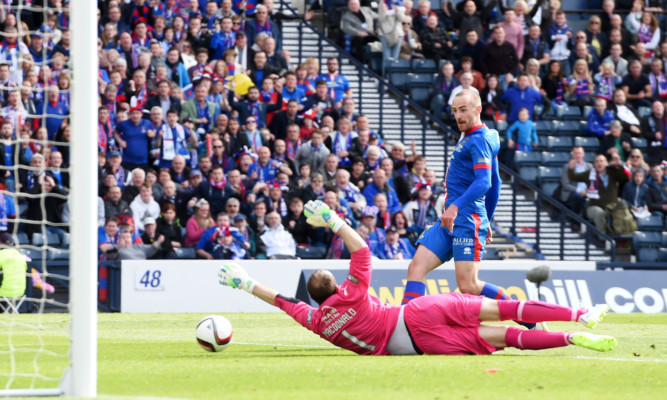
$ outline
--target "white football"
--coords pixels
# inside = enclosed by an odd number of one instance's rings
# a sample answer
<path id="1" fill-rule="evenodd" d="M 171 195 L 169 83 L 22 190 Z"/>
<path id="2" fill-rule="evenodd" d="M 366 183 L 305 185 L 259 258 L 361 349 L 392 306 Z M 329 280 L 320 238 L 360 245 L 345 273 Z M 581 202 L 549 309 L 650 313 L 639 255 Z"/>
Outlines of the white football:
<path id="1" fill-rule="evenodd" d="M 211 315 L 202 319 L 198 325 L 196 331 L 197 342 L 206 350 L 213 352 L 220 352 L 227 348 L 231 342 L 233 331 L 231 323 L 224 317 L 219 315 Z"/>

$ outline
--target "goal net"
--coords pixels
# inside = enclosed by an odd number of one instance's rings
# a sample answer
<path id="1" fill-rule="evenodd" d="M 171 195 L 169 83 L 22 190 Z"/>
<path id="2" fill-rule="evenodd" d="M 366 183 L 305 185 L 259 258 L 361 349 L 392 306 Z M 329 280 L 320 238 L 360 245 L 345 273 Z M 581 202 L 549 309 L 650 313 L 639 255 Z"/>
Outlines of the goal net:
<path id="1" fill-rule="evenodd" d="M 58 395 L 91 397 L 96 395 L 96 341 L 97 275 L 96 252 L 97 224 L 97 143 L 95 134 L 97 105 L 97 37 L 95 17 L 97 2 L 85 0 L 0 0 L 0 300 L 0 397 Z"/>

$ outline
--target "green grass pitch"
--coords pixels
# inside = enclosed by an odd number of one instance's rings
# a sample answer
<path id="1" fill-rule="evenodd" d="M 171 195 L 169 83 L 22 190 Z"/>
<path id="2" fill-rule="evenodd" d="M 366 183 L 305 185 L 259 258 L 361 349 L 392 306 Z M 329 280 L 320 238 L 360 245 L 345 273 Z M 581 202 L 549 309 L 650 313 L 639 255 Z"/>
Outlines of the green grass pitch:
<path id="1" fill-rule="evenodd" d="M 214 399 L 554 399 L 667 399 L 667 315 L 611 314 L 595 329 L 597 333 L 614 335 L 619 340 L 619 348 L 606 354 L 573 347 L 542 351 L 506 350 L 490 356 L 416 356 L 382 357 L 359 356 L 333 347 L 280 313 L 262 314 L 224 314 L 234 324 L 233 344 L 222 353 L 206 353 L 195 341 L 195 327 L 204 314 L 99 314 L 98 392 L 100 398 L 138 399 L 143 398 Z M 66 362 L 68 316 L 61 314 L 0 316 L 0 387 L 5 389 L 12 366 L 11 359 L 15 359 L 13 388 L 29 385 L 31 378 L 18 375 L 38 371 L 46 377 L 56 378 Z M 550 323 L 551 329 L 572 331 L 586 328 L 574 323 Z M 38 326 L 45 346 L 36 363 L 32 362 L 40 339 L 34 334 L 33 326 Z M 35 387 L 54 387 L 57 383 L 37 379 Z M 7 352 L 10 336 L 12 345 L 17 351 L 13 357 Z"/>

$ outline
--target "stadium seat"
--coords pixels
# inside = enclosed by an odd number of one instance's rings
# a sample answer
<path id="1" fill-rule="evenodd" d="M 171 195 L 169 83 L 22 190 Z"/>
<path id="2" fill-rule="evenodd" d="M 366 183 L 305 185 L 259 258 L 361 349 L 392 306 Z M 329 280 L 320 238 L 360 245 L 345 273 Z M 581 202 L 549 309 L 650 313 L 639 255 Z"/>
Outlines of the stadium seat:
<path id="1" fill-rule="evenodd" d="M 632 147 L 640 149 L 643 153 L 647 148 L 647 140 L 644 138 L 639 138 L 633 137 L 631 138 L 632 142 Z"/>
<path id="2" fill-rule="evenodd" d="M 52 250 L 48 250 L 48 260 L 59 261 L 65 261 L 69 260 L 70 256 L 70 252 L 66 250 L 54 249 Z"/>
<path id="3" fill-rule="evenodd" d="M 581 111 L 578 106 L 566 106 L 562 107 L 559 107 L 557 111 L 557 116 L 559 120 L 564 121 L 579 121 L 583 119 Z"/>
<path id="4" fill-rule="evenodd" d="M 659 248 L 641 248 L 637 251 L 637 255 L 638 261 L 645 262 L 654 262 L 658 261 L 659 252 Z"/>
<path id="5" fill-rule="evenodd" d="M 435 61 L 431 59 L 412 59 L 412 72 L 421 74 L 425 73 L 426 74 L 436 74 L 438 71 L 436 67 Z"/>
<path id="6" fill-rule="evenodd" d="M 637 112 L 640 118 L 643 118 L 650 115 L 652 112 L 651 108 L 649 107 L 639 107 L 637 110 Z"/>
<path id="7" fill-rule="evenodd" d="M 551 121 L 545 120 L 541 120 L 536 122 L 536 128 L 538 136 L 546 136 L 550 135 L 553 130 L 553 124 Z"/>
<path id="8" fill-rule="evenodd" d="M 432 88 L 433 83 L 434 79 L 434 75 L 426 73 L 409 73 L 407 79 L 407 84 L 408 90 L 415 87 Z"/>
<path id="9" fill-rule="evenodd" d="M 633 233 L 632 240 L 633 247 L 640 261 L 656 261 L 658 257 L 658 249 L 662 243 L 662 234 L 658 232 L 637 232 Z"/>
<path id="10" fill-rule="evenodd" d="M 411 87 L 409 91 L 410 98 L 419 104 L 423 106 L 428 106 L 430 103 L 431 91 L 429 88 L 421 87 Z"/>
<path id="11" fill-rule="evenodd" d="M 572 138 L 567 136 L 563 137 L 549 136 L 547 139 L 547 150 L 552 151 L 559 151 L 563 152 L 570 151 L 573 146 L 573 142 Z"/>
<path id="12" fill-rule="evenodd" d="M 542 165 L 549 167 L 556 167 L 561 168 L 567 163 L 568 163 L 571 158 L 569 153 L 561 152 L 550 152 L 544 151 L 546 152 L 542 152 Z"/>
<path id="13" fill-rule="evenodd" d="M 589 152 L 584 154 L 584 161 L 587 163 L 593 163 L 597 152 Z"/>
<path id="14" fill-rule="evenodd" d="M 499 133 L 503 133 L 507 130 L 508 126 L 507 121 L 502 120 L 500 121 L 496 121 L 496 129 Z"/>
<path id="15" fill-rule="evenodd" d="M 25 232 L 17 232 L 15 240 L 16 244 L 21 245 L 30 244 L 29 238 Z"/>
<path id="16" fill-rule="evenodd" d="M 368 62 L 370 69 L 379 74 L 382 74 L 382 52 L 373 52 L 370 45 L 366 45 L 364 48 L 365 55 Z"/>
<path id="17" fill-rule="evenodd" d="M 658 262 L 666 262 L 667 260 L 667 248 L 662 247 L 658 249 Z"/>
<path id="18" fill-rule="evenodd" d="M 584 120 L 587 120 L 588 118 L 588 117 L 594 108 L 591 106 L 584 106 L 583 115 L 582 115 Z"/>
<path id="19" fill-rule="evenodd" d="M 194 248 L 186 247 L 183 247 L 179 248 L 174 248 L 174 252 L 176 253 L 178 259 L 197 259 L 196 255 L 195 250 Z"/>
<path id="20" fill-rule="evenodd" d="M 568 120 L 564 121 L 560 120 L 553 123 L 553 131 L 557 133 L 560 136 L 575 136 L 579 134 L 581 130 L 581 124 L 577 121 Z"/>
<path id="21" fill-rule="evenodd" d="M 32 238 L 32 244 L 35 246 L 43 246 L 44 244 L 44 238 L 42 234 L 40 233 L 33 233 Z"/>
<path id="22" fill-rule="evenodd" d="M 583 147 L 586 152 L 590 152 L 595 153 L 598 151 L 600 146 L 599 141 L 596 137 L 575 137 L 574 141 L 574 145 Z"/>
<path id="23" fill-rule="evenodd" d="M 411 70 L 411 64 L 410 60 L 398 59 L 400 60 L 391 60 L 387 68 L 387 74 L 389 75 L 389 79 L 392 85 L 396 86 L 400 90 L 406 90 L 407 75 Z"/>
<path id="24" fill-rule="evenodd" d="M 18 250 L 23 254 L 27 256 L 33 261 L 39 261 L 47 259 L 48 261 L 48 255 L 46 251 L 39 250 L 30 248 L 22 248 Z"/>
<path id="25" fill-rule="evenodd" d="M 515 166 L 518 171 L 520 176 L 525 180 L 531 183 L 536 183 L 538 174 L 538 167 L 541 163 L 541 153 L 537 152 L 529 152 L 515 151 L 514 162 Z"/>
<path id="26" fill-rule="evenodd" d="M 663 231 L 662 234 L 662 241 L 661 246 L 667 248 L 667 231 Z"/>
<path id="27" fill-rule="evenodd" d="M 482 124 L 483 123 L 490 129 L 495 129 L 496 127 L 496 125 L 494 121 L 492 120 L 482 120 Z"/>
<path id="28" fill-rule="evenodd" d="M 561 169 L 556 167 L 550 167 L 540 166 L 538 169 L 538 182 L 541 188 L 547 195 L 551 196 L 559 185 L 561 177 Z"/>
<path id="29" fill-rule="evenodd" d="M 639 218 L 636 219 L 637 225 L 637 231 L 645 231 L 662 232 L 664 228 L 664 223 L 662 215 L 653 214 L 647 217 Z"/>

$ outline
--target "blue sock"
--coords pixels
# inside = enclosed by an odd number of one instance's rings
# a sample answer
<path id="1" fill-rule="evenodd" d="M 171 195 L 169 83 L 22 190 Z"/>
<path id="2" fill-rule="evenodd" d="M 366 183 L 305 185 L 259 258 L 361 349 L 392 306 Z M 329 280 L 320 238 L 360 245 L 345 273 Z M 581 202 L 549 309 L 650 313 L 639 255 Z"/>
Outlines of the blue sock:
<path id="1" fill-rule="evenodd" d="M 486 297 L 497 300 L 502 300 L 507 299 L 507 295 L 502 289 L 495 285 L 487 282 L 485 282 L 484 286 L 480 294 Z"/>
<path id="2" fill-rule="evenodd" d="M 405 286 L 404 297 L 402 300 L 401 305 L 404 305 L 416 298 L 421 297 L 425 294 L 426 286 L 425 288 L 425 283 L 417 281 L 408 281 Z"/>
<path id="3" fill-rule="evenodd" d="M 503 300 L 509 298 L 506 294 L 502 289 L 495 285 L 487 282 L 485 282 L 484 286 L 480 294 L 486 297 L 497 300 Z M 529 329 L 533 329 L 536 324 L 534 323 L 528 323 L 520 321 L 515 321 L 525 327 Z"/>

